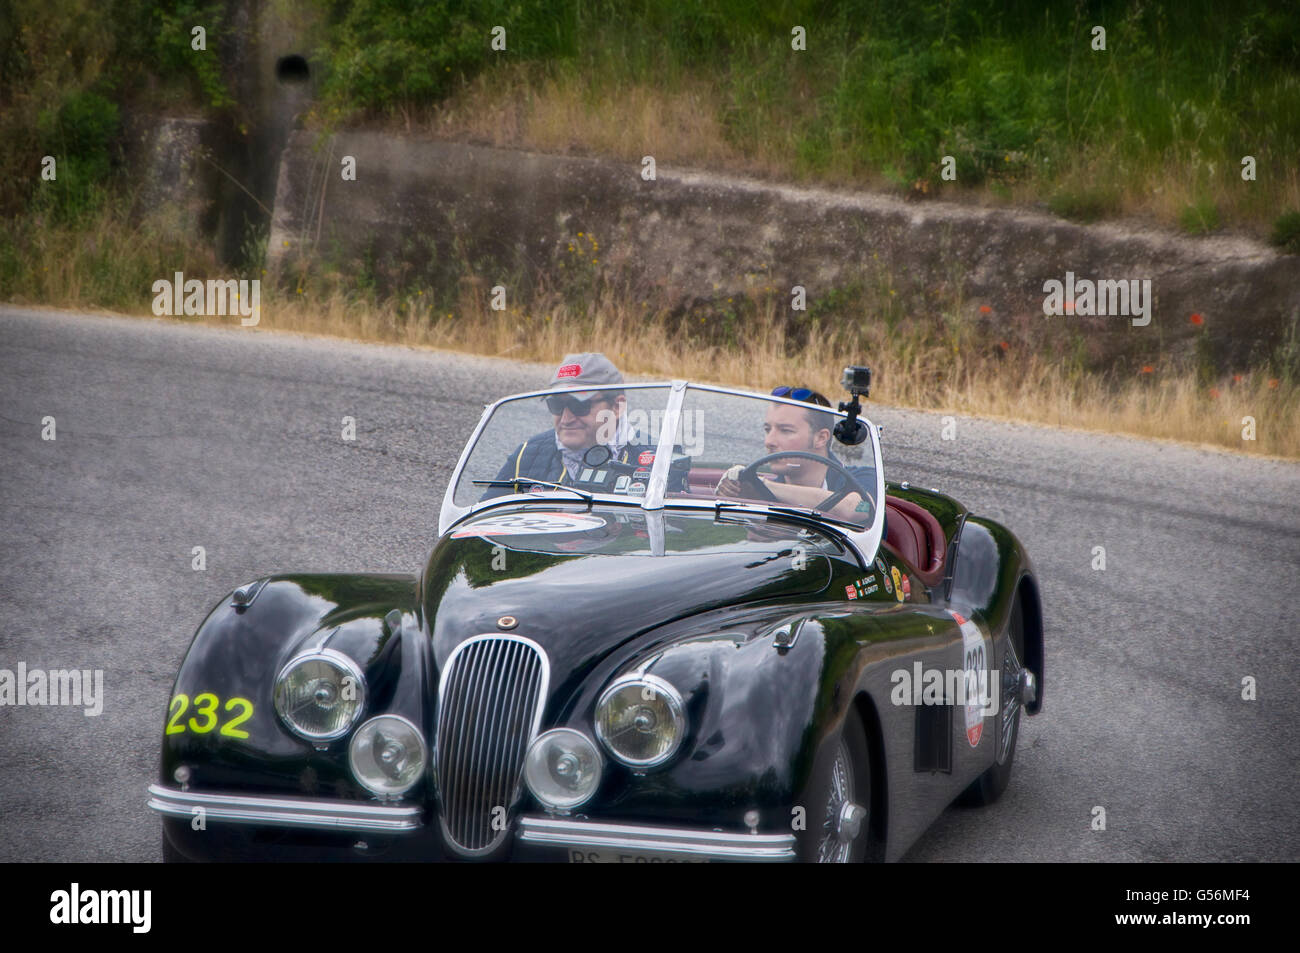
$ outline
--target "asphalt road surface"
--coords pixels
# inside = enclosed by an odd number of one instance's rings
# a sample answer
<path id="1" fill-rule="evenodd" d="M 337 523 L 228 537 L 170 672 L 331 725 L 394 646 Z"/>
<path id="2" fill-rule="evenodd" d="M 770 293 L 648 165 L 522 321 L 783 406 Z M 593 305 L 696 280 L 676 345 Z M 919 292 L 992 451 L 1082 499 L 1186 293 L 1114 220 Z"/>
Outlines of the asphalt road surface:
<path id="1" fill-rule="evenodd" d="M 198 622 L 229 589 L 273 570 L 415 571 L 435 540 L 438 508 L 450 469 L 486 401 L 545 384 L 549 367 L 239 329 L 0 308 L 0 668 L 102 670 L 103 713 L 56 707 L 0 707 L 0 861 L 160 859 L 160 823 L 144 806 L 173 677 Z M 1154 442 L 958 418 L 954 440 L 941 440 L 942 416 L 872 406 L 868 413 L 884 426 L 886 477 L 938 488 L 1004 523 L 1023 540 L 1038 570 L 1045 613 L 1047 669 L 1045 711 L 1023 723 L 1011 786 L 1000 803 L 985 809 L 949 809 L 907 856 L 909 860 L 1239 861 L 1300 859 L 1300 815 L 1295 806 L 1300 728 L 1297 629 L 1300 604 L 1300 466 Z M 340 439 L 344 415 L 356 417 L 356 442 Z M 55 440 L 41 439 L 46 416 L 55 418 Z M 206 569 L 193 569 L 195 546 L 204 546 Z M 1105 570 L 1093 569 L 1096 546 L 1105 547 Z M 1247 677 L 1255 679 L 1256 699 L 1241 697 Z M 1105 830 L 1093 830 L 1096 807 L 1105 809 Z"/>

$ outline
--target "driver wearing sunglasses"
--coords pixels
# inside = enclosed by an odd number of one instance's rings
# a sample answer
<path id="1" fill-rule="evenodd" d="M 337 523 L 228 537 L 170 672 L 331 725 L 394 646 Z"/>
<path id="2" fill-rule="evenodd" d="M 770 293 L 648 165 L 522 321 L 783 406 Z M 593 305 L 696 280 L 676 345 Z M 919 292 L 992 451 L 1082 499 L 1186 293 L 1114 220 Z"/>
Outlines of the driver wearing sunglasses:
<path id="1" fill-rule="evenodd" d="M 831 413 L 772 402 L 764 419 L 765 450 L 769 454 L 785 451 L 803 451 L 834 459 L 830 449 L 834 419 Z M 780 502 L 817 509 L 821 503 L 850 485 L 841 474 L 827 466 L 800 457 L 772 460 L 769 466 L 774 476 L 764 485 Z M 771 395 L 831 409 L 830 400 L 810 388 L 782 386 L 772 390 Z M 726 471 L 715 489 L 718 496 L 744 498 L 750 497 L 738 479 L 743 467 L 738 465 Z M 850 491 L 828 511 L 832 515 L 848 520 L 861 520 L 862 514 L 856 510 L 863 500 L 859 493 Z M 874 485 L 874 473 L 870 468 L 848 467 L 849 472 L 864 485 Z"/>
<path id="2" fill-rule="evenodd" d="M 568 392 L 545 397 L 544 401 L 554 420 L 554 429 L 533 436 L 508 456 L 496 479 L 526 483 L 530 479 L 559 483 L 573 483 L 584 466 L 583 455 L 598 443 L 608 447 L 615 462 L 636 465 L 642 453 L 655 450 L 638 433 L 630 431 L 625 415 L 626 401 L 623 390 L 605 389 Z M 623 375 L 602 353 L 568 354 L 554 373 L 548 386 L 552 389 L 588 386 L 624 384 Z M 490 488 L 482 499 L 521 491 L 521 486 Z"/>

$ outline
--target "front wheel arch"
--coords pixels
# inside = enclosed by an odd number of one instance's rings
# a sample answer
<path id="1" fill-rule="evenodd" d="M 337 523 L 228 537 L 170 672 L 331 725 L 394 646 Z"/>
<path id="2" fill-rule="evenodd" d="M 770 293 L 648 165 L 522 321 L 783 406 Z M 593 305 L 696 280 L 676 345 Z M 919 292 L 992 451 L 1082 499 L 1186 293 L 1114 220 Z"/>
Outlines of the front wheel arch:
<path id="1" fill-rule="evenodd" d="M 860 719 L 866 733 L 872 783 L 871 800 L 871 825 L 872 839 L 868 845 L 867 862 L 877 862 L 883 860 L 884 846 L 887 842 L 888 818 L 888 782 L 882 726 L 874 701 L 868 693 L 862 692 L 855 698 L 853 710 Z"/>
<path id="2" fill-rule="evenodd" d="M 1025 715 L 1035 715 L 1042 709 L 1045 678 L 1044 647 L 1044 632 L 1041 605 L 1037 584 L 1031 575 L 1025 574 L 1016 592 L 1023 612 L 1025 657 L 1022 662 L 1036 677 L 1036 696 L 1033 702 L 1025 706 Z"/>

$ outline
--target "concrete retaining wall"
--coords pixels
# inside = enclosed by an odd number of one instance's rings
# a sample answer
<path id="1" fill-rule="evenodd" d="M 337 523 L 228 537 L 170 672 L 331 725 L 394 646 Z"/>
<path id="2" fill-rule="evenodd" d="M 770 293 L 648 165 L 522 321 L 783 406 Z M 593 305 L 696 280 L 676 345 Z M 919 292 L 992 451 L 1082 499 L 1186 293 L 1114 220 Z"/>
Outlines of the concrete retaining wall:
<path id="1" fill-rule="evenodd" d="M 1245 368 L 1279 352 L 1300 319 L 1300 259 L 1238 237 L 1193 238 L 1117 224 L 1081 226 L 1035 212 L 996 210 L 936 202 L 914 203 L 882 196 L 793 187 L 721 175 L 659 167 L 656 181 L 643 181 L 639 165 L 349 131 L 320 142 L 313 132 L 293 132 L 281 160 L 270 244 L 276 268 L 323 258 L 344 265 L 366 262 L 371 276 L 391 286 L 435 286 L 463 276 L 465 262 L 484 282 L 526 290 L 539 275 L 553 275 L 577 233 L 597 236 L 599 267 L 613 269 L 637 295 L 667 306 L 686 307 L 760 285 L 805 286 L 810 303 L 833 290 L 889 276 L 901 293 L 964 296 L 963 308 L 997 334 L 1001 324 L 1053 338 L 1083 331 L 1094 365 L 1156 359 L 1192 350 L 1194 336 L 1208 336 L 1211 357 L 1221 368 Z M 1151 279 L 1154 302 L 1149 326 L 1135 327 L 1124 317 L 1043 316 L 1044 281 L 1065 279 L 1067 270 L 1080 278 Z M 356 157 L 356 181 L 343 181 L 340 162 L 345 155 Z"/>

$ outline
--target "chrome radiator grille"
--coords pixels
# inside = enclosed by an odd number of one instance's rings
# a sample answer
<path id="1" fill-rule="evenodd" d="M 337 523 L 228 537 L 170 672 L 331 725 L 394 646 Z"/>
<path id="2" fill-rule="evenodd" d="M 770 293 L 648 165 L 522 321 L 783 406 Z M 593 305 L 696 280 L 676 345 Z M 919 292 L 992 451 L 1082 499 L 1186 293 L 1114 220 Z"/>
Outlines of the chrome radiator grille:
<path id="1" fill-rule="evenodd" d="M 548 658 L 538 644 L 519 636 L 487 635 L 470 638 L 452 650 L 438 685 L 437 767 L 443 831 L 450 847 L 466 855 L 485 853 L 494 848 L 507 833 L 502 822 L 519 793 L 524 758 L 528 745 L 537 733 L 549 678 Z"/>

